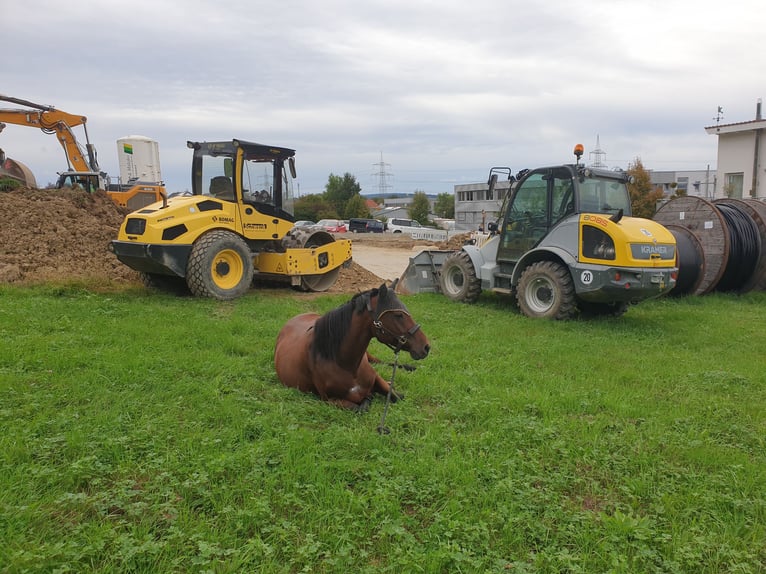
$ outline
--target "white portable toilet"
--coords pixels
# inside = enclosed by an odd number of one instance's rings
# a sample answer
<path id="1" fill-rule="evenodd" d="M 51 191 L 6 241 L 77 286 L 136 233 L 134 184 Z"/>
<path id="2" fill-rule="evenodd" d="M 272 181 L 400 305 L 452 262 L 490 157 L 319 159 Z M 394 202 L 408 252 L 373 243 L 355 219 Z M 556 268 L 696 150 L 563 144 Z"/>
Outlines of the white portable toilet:
<path id="1" fill-rule="evenodd" d="M 161 174 L 158 142 L 148 137 L 137 135 L 132 135 L 117 139 L 117 146 L 120 174 L 120 180 L 123 185 L 137 181 L 149 183 L 160 183 L 162 179 Z"/>

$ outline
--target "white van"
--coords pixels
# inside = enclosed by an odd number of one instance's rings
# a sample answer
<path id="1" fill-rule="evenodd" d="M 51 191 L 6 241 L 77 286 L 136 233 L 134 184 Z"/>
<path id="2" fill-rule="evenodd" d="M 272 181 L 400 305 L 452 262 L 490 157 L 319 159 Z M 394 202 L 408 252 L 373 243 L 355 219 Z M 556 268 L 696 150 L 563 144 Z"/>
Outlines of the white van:
<path id="1" fill-rule="evenodd" d="M 405 219 L 393 218 L 387 222 L 387 231 L 394 233 L 407 233 L 411 234 L 415 231 L 423 230 L 424 229 L 418 221 L 410 219 Z"/>

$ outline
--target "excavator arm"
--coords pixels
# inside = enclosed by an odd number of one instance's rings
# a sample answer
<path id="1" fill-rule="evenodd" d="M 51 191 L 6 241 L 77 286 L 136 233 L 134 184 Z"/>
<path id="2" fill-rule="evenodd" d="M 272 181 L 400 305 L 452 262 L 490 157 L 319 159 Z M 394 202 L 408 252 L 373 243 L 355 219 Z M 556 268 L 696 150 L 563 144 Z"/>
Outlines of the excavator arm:
<path id="1" fill-rule="evenodd" d="M 52 106 L 47 106 L 21 99 L 11 97 L 0 94 L 0 101 L 6 101 L 33 109 L 0 109 L 0 123 L 4 123 L 40 128 L 44 133 L 55 134 L 65 153 L 69 170 L 99 172 L 95 148 L 89 141 L 86 123 L 88 119 L 84 116 L 72 114 L 57 109 Z M 84 154 L 71 128 L 82 125 L 85 132 L 86 142 L 86 151 Z"/>

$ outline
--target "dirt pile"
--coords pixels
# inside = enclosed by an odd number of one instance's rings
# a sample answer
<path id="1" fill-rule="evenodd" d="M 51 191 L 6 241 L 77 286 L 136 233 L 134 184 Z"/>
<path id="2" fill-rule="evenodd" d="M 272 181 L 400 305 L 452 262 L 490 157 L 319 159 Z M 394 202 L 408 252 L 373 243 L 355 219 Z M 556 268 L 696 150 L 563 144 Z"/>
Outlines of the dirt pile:
<path id="1" fill-rule="evenodd" d="M 134 286 L 141 284 L 139 274 L 118 261 L 108 250 L 109 241 L 114 239 L 127 212 L 118 206 L 104 193 L 87 194 L 77 190 L 65 189 L 19 189 L 0 193 L 0 283 L 29 284 L 48 282 L 64 283 L 74 281 L 84 281 L 96 287 Z M 383 280 L 353 262 L 349 269 L 341 269 L 339 279 L 329 292 L 340 293 L 354 293 L 379 286 Z"/>
<path id="2" fill-rule="evenodd" d="M 51 281 L 86 280 L 100 283 L 123 282 L 139 282 L 139 274 L 120 263 L 107 249 L 110 240 L 114 239 L 126 212 L 117 207 L 103 191 L 90 195 L 83 192 L 69 189 L 55 190 L 20 189 L 0 194 L 0 283 L 37 283 Z"/>

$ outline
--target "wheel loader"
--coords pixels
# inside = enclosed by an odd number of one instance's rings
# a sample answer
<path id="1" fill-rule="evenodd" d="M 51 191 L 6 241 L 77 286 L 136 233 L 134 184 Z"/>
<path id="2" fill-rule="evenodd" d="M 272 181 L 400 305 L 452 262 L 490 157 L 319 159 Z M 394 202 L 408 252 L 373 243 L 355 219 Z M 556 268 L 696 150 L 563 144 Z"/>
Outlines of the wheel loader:
<path id="1" fill-rule="evenodd" d="M 488 184 L 490 191 L 494 190 L 499 175 L 508 174 L 509 190 L 497 221 L 488 225 L 489 233 L 480 241 L 465 245 L 458 251 L 424 251 L 412 258 L 400 281 L 401 288 L 413 292 L 441 292 L 453 301 L 474 303 L 485 290 L 511 295 L 524 315 L 536 318 L 567 319 L 579 312 L 590 315 L 622 315 L 631 304 L 663 295 L 673 288 L 677 279 L 676 242 L 670 231 L 654 221 L 631 217 L 631 203 L 627 185 L 629 178 L 625 172 L 593 169 L 579 163 L 584 149 L 579 143 L 575 148 L 577 163 L 521 171 L 515 177 L 509 168 L 491 168 Z"/>
<path id="2" fill-rule="evenodd" d="M 188 289 L 195 295 L 223 300 L 235 299 L 247 291 L 255 278 L 288 282 L 295 288 L 308 291 L 326 291 L 336 282 L 341 267 L 351 264 L 351 243 L 346 240 L 336 240 L 332 234 L 318 228 L 294 227 L 292 182 L 295 177 L 295 150 L 234 139 L 229 141 L 186 143 L 193 151 L 191 192 L 172 195 L 127 215 L 116 238 L 109 247 L 120 261 L 141 273 L 145 284 L 167 290 Z"/>

